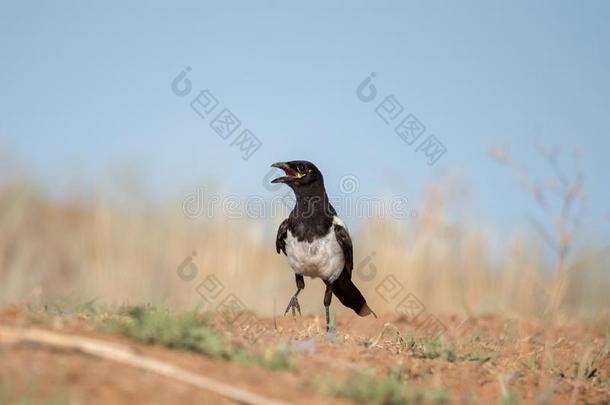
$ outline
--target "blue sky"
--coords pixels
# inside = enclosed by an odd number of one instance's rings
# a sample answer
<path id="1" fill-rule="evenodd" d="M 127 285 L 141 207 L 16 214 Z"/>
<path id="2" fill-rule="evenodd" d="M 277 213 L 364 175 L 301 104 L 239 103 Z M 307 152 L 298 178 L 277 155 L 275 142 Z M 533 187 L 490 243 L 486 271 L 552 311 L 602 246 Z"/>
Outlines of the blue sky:
<path id="1" fill-rule="evenodd" d="M 607 173 L 610 142 L 610 5 L 606 2 L 352 2 L 257 2 L 181 2 L 172 4 L 107 2 L 95 4 L 76 2 L 4 2 L 0 7 L 0 110 L 0 142 L 52 191 L 61 192 L 73 183 L 95 184 L 119 167 L 134 168 L 154 195 L 181 195 L 201 185 L 219 184 L 230 193 L 267 196 L 261 181 L 273 161 L 307 158 L 324 171 L 330 193 L 344 174 L 359 178 L 359 193 L 369 195 L 406 194 L 416 205 L 426 186 L 451 173 L 467 179 L 472 196 L 468 208 L 473 215 L 503 227 L 520 222 L 533 207 L 509 171 L 491 160 L 486 150 L 493 145 L 507 145 L 532 173 L 549 174 L 532 147 L 536 135 L 546 144 L 580 148 L 589 199 L 589 216 L 603 237 L 610 233 L 609 223 L 596 220 L 610 211 Z M 375 107 L 390 94 L 404 106 L 404 114 L 413 113 L 448 150 L 434 166 L 428 166 L 424 155 L 402 141 L 375 113 Z M 263 144 L 248 161 L 208 126 L 213 117 L 202 119 L 189 107 L 190 101 L 203 89 L 209 89 L 219 101 L 219 108 L 229 108 Z M 187 97 L 173 95 L 170 82 L 187 66 L 194 91 Z M 365 104 L 356 97 L 356 88 L 372 71 L 378 99 Z"/>

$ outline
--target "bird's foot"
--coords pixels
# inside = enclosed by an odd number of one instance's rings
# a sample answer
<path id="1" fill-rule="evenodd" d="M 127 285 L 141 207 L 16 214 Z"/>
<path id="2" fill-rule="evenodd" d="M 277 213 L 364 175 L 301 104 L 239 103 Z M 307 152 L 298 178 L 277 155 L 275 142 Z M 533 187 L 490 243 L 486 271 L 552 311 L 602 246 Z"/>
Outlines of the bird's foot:
<path id="1" fill-rule="evenodd" d="M 301 311 L 297 296 L 296 293 L 291 299 L 285 311 L 285 315 L 287 314 L 289 310 L 292 310 L 292 313 L 293 317 L 296 316 L 296 311 L 298 311 L 299 315 L 301 315 Z"/>

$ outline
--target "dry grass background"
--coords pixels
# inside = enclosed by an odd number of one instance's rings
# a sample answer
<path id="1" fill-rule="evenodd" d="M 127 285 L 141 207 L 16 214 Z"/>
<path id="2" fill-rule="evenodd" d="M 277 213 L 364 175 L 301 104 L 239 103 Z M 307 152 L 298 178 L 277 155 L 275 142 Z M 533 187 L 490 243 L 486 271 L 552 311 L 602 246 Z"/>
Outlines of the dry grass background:
<path id="1" fill-rule="evenodd" d="M 274 253 L 275 230 L 282 218 L 259 220 L 217 218 L 194 221 L 184 216 L 180 201 L 164 206 L 148 205 L 142 201 L 113 202 L 103 197 L 75 198 L 67 202 L 50 198 L 30 181 L 16 175 L 0 185 L 0 306 L 15 303 L 34 305 L 65 305 L 94 300 L 98 303 L 116 304 L 149 302 L 177 308 L 190 308 L 203 303 L 196 290 L 207 274 L 214 274 L 225 287 L 223 294 L 233 292 L 250 310 L 265 314 L 282 313 L 294 289 L 294 278 L 285 258 Z M 382 218 L 366 220 L 351 229 L 355 247 L 355 279 L 373 308 L 380 313 L 394 311 L 397 302 L 387 303 L 374 289 L 391 274 L 404 286 L 403 295 L 410 292 L 416 295 L 430 312 L 477 314 L 490 312 L 520 315 L 543 315 L 555 280 L 553 259 L 544 259 L 543 248 L 534 235 L 517 235 L 499 252 L 493 252 L 496 231 L 477 223 L 466 224 L 448 220 L 447 211 L 457 198 L 451 184 L 443 183 L 429 189 L 415 219 L 400 222 Z M 568 279 L 559 310 L 563 318 L 595 316 L 610 310 L 610 251 L 592 247 L 572 253 L 566 265 Z M 308 280 L 300 301 L 304 312 L 322 314 L 323 285 L 320 280 Z M 179 278 L 177 267 L 193 252 L 198 274 L 191 282 Z M 377 271 L 372 279 L 359 277 L 358 265 L 368 276 Z"/>

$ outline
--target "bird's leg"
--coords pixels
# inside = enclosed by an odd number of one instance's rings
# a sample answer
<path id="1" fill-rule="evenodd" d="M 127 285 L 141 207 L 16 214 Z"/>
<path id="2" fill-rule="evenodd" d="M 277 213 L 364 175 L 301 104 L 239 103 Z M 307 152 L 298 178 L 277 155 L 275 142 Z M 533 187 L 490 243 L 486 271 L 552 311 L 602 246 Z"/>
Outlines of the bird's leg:
<path id="1" fill-rule="evenodd" d="M 324 302 L 326 317 L 326 329 L 327 333 L 330 332 L 330 315 L 329 311 L 332 297 L 332 285 L 331 283 L 327 283 L 324 298 Z"/>
<path id="2" fill-rule="evenodd" d="M 291 308 L 292 315 L 296 317 L 295 308 L 301 316 L 300 306 L 297 297 L 301 290 L 303 290 L 305 286 L 304 283 L 304 279 L 302 275 L 296 274 L 295 277 L 297 288 L 296 292 L 291 299 L 285 311 L 285 316 Z"/>

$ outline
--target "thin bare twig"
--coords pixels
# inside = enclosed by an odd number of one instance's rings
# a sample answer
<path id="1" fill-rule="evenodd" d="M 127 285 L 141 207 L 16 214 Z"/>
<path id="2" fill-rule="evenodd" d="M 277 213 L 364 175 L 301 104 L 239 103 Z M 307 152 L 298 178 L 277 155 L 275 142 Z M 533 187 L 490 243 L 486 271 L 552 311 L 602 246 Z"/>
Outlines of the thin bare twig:
<path id="1" fill-rule="evenodd" d="M 161 361 L 145 355 L 136 353 L 126 346 L 80 336 L 65 335 L 40 329 L 32 328 L 27 329 L 1 326 L 0 331 L 0 338 L 10 342 L 30 342 L 60 348 L 75 350 L 108 360 L 125 364 L 148 371 L 209 391 L 226 398 L 242 403 L 257 405 L 270 404 L 280 405 L 285 403 L 281 401 L 261 396 L 252 392 L 188 371 L 166 362 Z"/>

